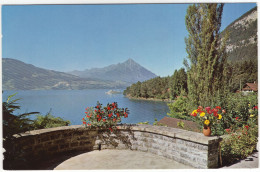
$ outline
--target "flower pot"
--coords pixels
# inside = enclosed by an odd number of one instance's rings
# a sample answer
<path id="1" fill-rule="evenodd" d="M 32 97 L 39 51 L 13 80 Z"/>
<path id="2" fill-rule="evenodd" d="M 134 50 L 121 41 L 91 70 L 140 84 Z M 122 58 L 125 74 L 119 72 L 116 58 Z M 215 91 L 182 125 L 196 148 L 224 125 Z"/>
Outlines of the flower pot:
<path id="1" fill-rule="evenodd" d="M 211 130 L 209 126 L 205 126 L 203 129 L 203 134 L 206 136 L 210 136 L 211 134 Z"/>

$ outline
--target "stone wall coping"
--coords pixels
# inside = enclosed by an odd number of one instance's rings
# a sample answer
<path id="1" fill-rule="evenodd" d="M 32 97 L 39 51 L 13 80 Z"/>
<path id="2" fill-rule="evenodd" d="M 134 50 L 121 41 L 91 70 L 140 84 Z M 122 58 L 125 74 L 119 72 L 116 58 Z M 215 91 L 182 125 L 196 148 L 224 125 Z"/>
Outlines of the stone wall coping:
<path id="1" fill-rule="evenodd" d="M 153 133 L 160 134 L 166 136 L 172 137 L 199 143 L 206 145 L 211 144 L 222 138 L 215 136 L 208 136 L 210 137 L 205 136 L 201 133 L 194 132 L 181 129 L 168 127 L 162 126 L 156 126 L 141 124 L 137 124 L 139 125 L 118 125 L 118 129 L 124 130 L 128 130 L 129 129 L 135 131 L 139 131 Z M 70 125 L 72 126 L 67 126 L 51 128 L 46 129 L 34 130 L 19 134 L 20 135 L 16 134 L 15 137 L 31 136 L 36 135 L 52 132 L 57 131 L 67 130 L 76 129 L 80 129 L 84 130 L 86 128 L 82 125 Z"/>

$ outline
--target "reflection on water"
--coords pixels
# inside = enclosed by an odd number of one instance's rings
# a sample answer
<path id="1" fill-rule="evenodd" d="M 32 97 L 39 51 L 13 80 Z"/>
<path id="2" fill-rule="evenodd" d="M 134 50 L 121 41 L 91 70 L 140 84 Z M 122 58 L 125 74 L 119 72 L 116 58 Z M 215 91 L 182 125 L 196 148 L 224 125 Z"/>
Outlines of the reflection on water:
<path id="1" fill-rule="evenodd" d="M 122 119 L 122 123 L 135 123 L 148 121 L 151 125 L 156 117 L 159 120 L 163 118 L 169 111 L 167 103 L 158 101 L 132 100 L 125 97 L 121 94 L 106 94 L 104 93 L 110 90 L 104 89 L 90 89 L 88 90 L 61 90 L 21 91 L 3 91 L 3 101 L 5 101 L 10 94 L 17 93 L 16 98 L 21 98 L 18 102 L 21 107 L 21 109 L 16 113 L 20 113 L 36 111 L 44 115 L 51 110 L 51 114 L 58 117 L 62 117 L 63 119 L 70 120 L 72 125 L 77 125 L 81 124 L 81 120 L 84 116 L 85 108 L 88 107 L 95 106 L 98 101 L 104 105 L 108 104 L 106 103 L 118 102 L 119 108 L 124 108 L 128 107 L 130 111 L 128 118 Z"/>

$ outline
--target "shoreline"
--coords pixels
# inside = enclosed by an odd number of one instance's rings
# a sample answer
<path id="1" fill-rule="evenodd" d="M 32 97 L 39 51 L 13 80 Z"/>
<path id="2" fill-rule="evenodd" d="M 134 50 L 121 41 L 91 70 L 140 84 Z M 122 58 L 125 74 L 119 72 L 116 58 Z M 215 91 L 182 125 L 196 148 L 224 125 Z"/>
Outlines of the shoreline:
<path id="1" fill-rule="evenodd" d="M 132 97 L 128 95 L 125 95 L 125 97 L 126 97 L 133 100 L 138 100 L 153 101 L 158 101 L 162 102 L 173 103 L 174 101 L 175 100 L 166 99 L 162 99 L 152 98 L 148 98 L 136 97 Z"/>

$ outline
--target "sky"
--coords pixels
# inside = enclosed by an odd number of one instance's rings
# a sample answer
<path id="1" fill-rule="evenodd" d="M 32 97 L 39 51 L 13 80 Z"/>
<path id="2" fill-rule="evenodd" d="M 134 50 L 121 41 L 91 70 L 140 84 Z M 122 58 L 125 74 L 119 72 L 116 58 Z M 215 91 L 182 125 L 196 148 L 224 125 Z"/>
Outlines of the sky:
<path id="1" fill-rule="evenodd" d="M 131 58 L 144 67 L 159 76 L 165 76 L 172 75 L 176 69 L 183 67 L 183 59 L 187 57 L 184 38 L 188 36 L 188 32 L 186 31 L 185 20 L 186 11 L 189 4 L 130 4 L 126 5 L 9 5 L 2 6 L 2 57 L 17 59 L 35 66 L 47 69 L 65 72 L 76 70 L 84 70 L 99 67 L 104 67 L 113 64 L 121 63 Z M 222 30 L 239 17 L 257 5 L 254 3 L 230 3 L 224 5 L 222 21 Z"/>

